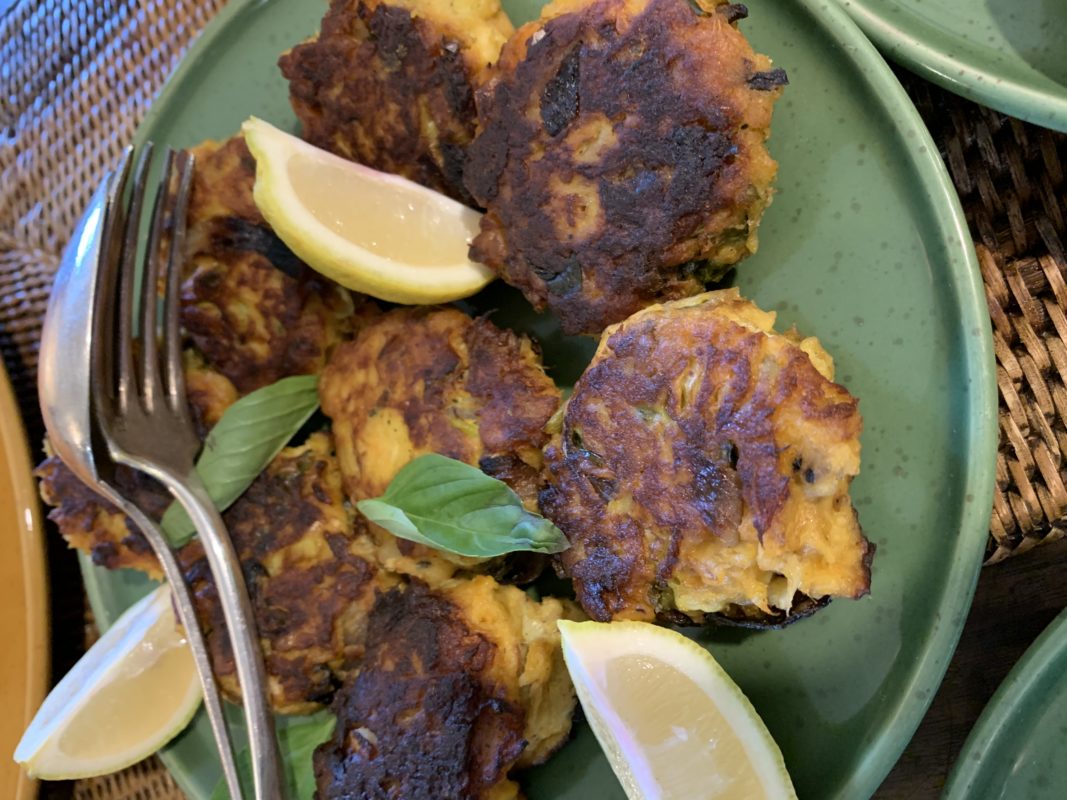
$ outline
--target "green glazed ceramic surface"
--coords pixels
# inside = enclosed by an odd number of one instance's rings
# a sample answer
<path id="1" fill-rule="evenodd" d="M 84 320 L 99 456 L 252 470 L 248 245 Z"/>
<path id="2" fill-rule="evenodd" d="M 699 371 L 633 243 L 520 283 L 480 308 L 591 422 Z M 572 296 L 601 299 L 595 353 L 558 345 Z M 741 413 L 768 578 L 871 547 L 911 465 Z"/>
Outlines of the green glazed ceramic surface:
<path id="1" fill-rule="evenodd" d="M 967 98 L 1029 122 L 1067 132 L 1067 4 L 1060 0 L 838 0 L 883 51 L 924 77 Z"/>
<path id="2" fill-rule="evenodd" d="M 779 325 L 818 336 L 837 360 L 838 379 L 860 397 L 864 416 L 863 469 L 852 491 L 866 534 L 877 546 L 870 597 L 840 602 L 784 631 L 746 632 L 724 629 L 692 632 L 693 637 L 710 648 L 751 699 L 779 743 L 802 798 L 862 798 L 874 791 L 910 739 L 943 676 L 968 609 L 984 548 L 992 499 L 996 401 L 990 328 L 971 240 L 942 163 L 919 118 L 885 63 L 844 12 L 827 0 L 750 0 L 751 18 L 741 24 L 753 43 L 788 71 L 791 82 L 776 110 L 771 150 L 781 164 L 777 195 L 762 224 L 760 252 L 738 269 L 735 282 L 748 297 L 779 314 Z M 317 0 L 234 1 L 205 32 L 159 98 L 137 137 L 184 147 L 208 137 L 227 137 L 252 113 L 294 130 L 285 84 L 275 66 L 278 53 L 315 31 L 324 5 Z M 546 765 L 522 776 L 530 800 L 624 798 L 585 723 L 579 723 L 573 740 Z M 573 382 L 592 353 L 593 341 L 562 337 L 551 318 L 536 315 L 509 289 L 495 284 L 472 304 L 481 309 L 498 309 L 495 321 L 531 332 L 542 341 L 549 368 L 561 384 Z M 206 798 L 218 777 L 205 718 L 201 718 L 162 755 L 182 786 L 194 798 Z M 86 567 L 86 577 L 97 618 L 108 622 L 148 586 L 143 579 Z M 504 3 L 517 22 L 534 16 L 538 2 Z"/>
<path id="3" fill-rule="evenodd" d="M 1067 614 L 1066 610 L 1056 618 L 1027 651 L 992 697 L 966 741 L 950 776 L 942 800 L 1061 800 L 1067 793 Z"/>

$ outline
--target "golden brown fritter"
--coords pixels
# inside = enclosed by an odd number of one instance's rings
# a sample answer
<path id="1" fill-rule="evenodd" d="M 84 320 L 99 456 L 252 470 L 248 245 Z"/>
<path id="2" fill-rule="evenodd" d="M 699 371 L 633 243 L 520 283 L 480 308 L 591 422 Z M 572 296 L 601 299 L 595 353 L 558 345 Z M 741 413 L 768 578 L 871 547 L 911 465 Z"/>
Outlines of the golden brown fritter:
<path id="1" fill-rule="evenodd" d="M 240 396 L 289 375 L 318 373 L 333 346 L 347 336 L 370 309 L 369 304 L 306 267 L 280 240 L 258 212 L 252 197 L 256 165 L 241 136 L 222 143 L 206 142 L 191 150 L 196 159 L 188 222 L 181 319 L 187 337 L 201 355 L 203 364 L 229 381 Z M 358 302 L 360 314 L 352 314 Z"/>
<path id="2" fill-rule="evenodd" d="M 596 620 L 665 618 L 700 622 L 713 615 L 743 623 L 784 624 L 829 596 L 858 598 L 868 592 L 873 548 L 862 535 L 847 489 L 859 469 L 861 420 L 855 398 L 833 380 L 833 363 L 816 339 L 773 332 L 774 317 L 741 298 L 734 289 L 652 307 L 605 331 L 592 364 L 576 385 L 545 457 L 549 486 L 541 495 L 541 507 L 573 543 L 561 556 L 585 611 Z"/>
<path id="3" fill-rule="evenodd" d="M 290 83 L 290 101 L 303 126 L 302 137 L 319 147 L 383 171 L 396 173 L 472 205 L 472 201 L 462 182 L 467 148 L 476 130 L 474 90 L 483 82 L 502 45 L 514 29 L 495 0 L 332 0 L 317 38 L 297 46 L 280 58 L 279 66 Z"/>
<path id="4" fill-rule="evenodd" d="M 518 797 L 518 786 L 507 778 L 510 769 L 542 762 L 561 744 L 569 732 L 575 697 L 562 658 L 555 622 L 570 611 L 554 598 L 537 604 L 519 590 L 481 576 L 469 581 L 450 582 L 434 592 L 418 581 L 383 595 L 369 617 L 366 658 L 357 677 L 338 692 L 332 708 L 339 721 L 332 740 L 317 749 L 314 759 L 319 798 L 362 798 L 500 800 Z"/>
<path id="5" fill-rule="evenodd" d="M 257 210 L 252 195 L 256 166 L 241 137 L 221 143 L 206 142 L 191 150 L 196 158 L 189 212 L 182 317 L 188 344 L 183 363 L 191 412 L 199 434 L 204 437 L 229 405 L 248 392 L 290 375 L 320 372 L 332 347 L 377 311 L 365 298 L 358 298 L 306 268 L 276 237 Z M 159 568 L 145 540 L 129 520 L 98 497 L 53 458 L 40 466 L 42 498 L 55 508 L 50 515 L 71 545 L 92 555 L 94 562 L 111 568 L 132 567 L 159 577 Z M 161 512 L 171 500 L 167 494 L 150 480 L 120 467 L 120 488 L 134 493 L 141 506 Z"/>
<path id="6" fill-rule="evenodd" d="M 548 441 L 543 427 L 559 406 L 560 392 L 545 373 L 531 340 L 498 328 L 485 319 L 474 320 L 454 308 L 403 308 L 388 312 L 366 326 L 353 341 L 342 344 L 334 352 L 318 383 L 323 411 L 331 419 L 347 495 L 353 502 L 382 495 L 397 472 L 417 456 L 435 452 L 476 466 L 509 484 L 531 509 L 535 508 L 542 463 L 541 447 Z M 471 566 L 477 562 L 397 539 L 373 525 L 370 533 L 378 544 L 380 562 L 389 569 L 414 574 L 431 583 L 451 576 L 457 566 Z"/>
<path id="7" fill-rule="evenodd" d="M 595 333 L 655 301 L 692 295 L 757 248 L 756 226 L 768 202 L 777 166 L 766 151 L 772 109 L 786 75 L 766 57 L 755 53 L 735 25 L 745 8 L 719 0 L 568 0 L 547 5 L 540 19 L 519 29 L 504 47 L 492 79 L 477 95 L 481 131 L 469 149 L 466 186 L 486 212 L 470 256 L 489 265 L 540 309 L 552 309 L 566 333 Z"/>
<path id="8" fill-rule="evenodd" d="M 311 712 L 333 695 L 338 674 L 346 671 L 362 657 L 367 617 L 378 593 L 395 584 L 395 579 L 376 568 L 361 530 L 345 507 L 340 472 L 332 453 L 330 434 L 317 433 L 301 446 L 284 449 L 242 496 L 223 514 L 248 586 L 264 656 L 272 706 L 281 713 L 296 714 Z M 199 540 L 182 549 L 181 558 L 223 692 L 233 700 L 240 700 L 240 689 L 221 607 Z"/>
<path id="9" fill-rule="evenodd" d="M 329 433 L 316 433 L 302 446 L 284 449 L 223 516 L 242 565 L 265 658 L 272 705 L 280 713 L 308 713 L 328 701 L 340 679 L 362 656 L 366 619 L 377 593 L 395 585 L 396 579 L 378 568 L 364 522 L 347 510 Z M 146 540 L 125 516 L 86 487 L 54 456 L 37 468 L 44 502 L 56 506 L 49 515 L 71 545 L 91 555 L 94 563 L 109 568 L 132 567 L 160 579 L 163 573 Z M 240 692 L 222 613 L 200 541 L 194 540 L 179 552 L 222 690 L 230 699 L 239 700 Z M 119 488 L 158 521 L 170 499 L 156 483 L 120 467 Z"/>
<path id="10" fill-rule="evenodd" d="M 94 492 L 68 469 L 57 456 L 50 456 L 36 468 L 41 498 L 45 504 L 53 507 L 47 516 L 57 527 L 69 545 L 89 555 L 94 563 L 109 569 L 128 568 L 140 570 L 157 579 L 162 577 L 162 572 L 150 546 L 138 528 L 121 512 Z M 153 480 L 133 470 L 120 466 L 116 470 L 117 490 L 155 519 L 159 519 L 170 502 L 170 495 Z"/>

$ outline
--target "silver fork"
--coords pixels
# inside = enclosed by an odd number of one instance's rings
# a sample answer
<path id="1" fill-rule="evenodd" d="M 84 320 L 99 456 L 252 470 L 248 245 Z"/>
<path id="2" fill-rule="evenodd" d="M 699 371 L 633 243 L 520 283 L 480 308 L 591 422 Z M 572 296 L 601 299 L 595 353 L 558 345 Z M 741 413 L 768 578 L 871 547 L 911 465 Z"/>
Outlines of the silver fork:
<path id="1" fill-rule="evenodd" d="M 229 633 L 246 716 L 255 795 L 260 800 L 279 800 L 282 796 L 280 759 L 267 697 L 265 670 L 251 605 L 238 559 L 221 517 L 193 466 L 201 444 L 189 415 L 182 367 L 178 312 L 178 297 L 186 208 L 191 181 L 191 161 L 183 155 L 177 192 L 170 191 L 177 156 L 169 153 L 155 201 L 142 273 L 140 304 L 133 302 L 138 268 L 137 244 L 152 147 L 146 144 L 135 171 L 123 238 L 117 239 L 118 226 L 105 232 L 105 248 L 114 241 L 119 257 L 106 259 L 100 277 L 101 289 L 92 357 L 92 382 L 97 388 L 95 407 L 102 435 L 115 461 L 140 470 L 160 481 L 182 505 L 200 535 Z M 157 296 L 161 277 L 165 278 L 162 321 L 157 320 Z M 169 230 L 169 246 L 165 246 L 165 229 Z"/>
<path id="2" fill-rule="evenodd" d="M 137 468 L 162 482 L 184 508 L 199 532 L 223 609 L 241 687 L 248 730 L 255 798 L 275 800 L 282 797 L 280 760 L 266 693 L 266 678 L 250 603 L 237 558 L 223 523 L 192 465 L 200 445 L 188 413 L 182 369 L 177 299 L 185 213 L 191 181 L 192 157 L 169 153 L 156 197 L 143 267 L 139 323 L 135 326 L 134 290 L 138 268 L 137 245 L 152 147 L 146 144 L 135 169 L 128 212 L 121 201 L 129 179 L 132 150 L 127 151 L 121 166 L 95 198 L 83 224 L 93 232 L 81 231 L 66 253 L 57 278 L 43 333 L 39 387 L 46 424 L 58 455 L 84 480 L 98 488 L 136 522 L 156 552 L 173 591 L 205 689 L 205 701 L 232 799 L 242 797 L 234 756 L 208 654 L 179 565 L 159 527 L 114 490 L 114 463 Z M 161 275 L 166 278 L 162 320 L 157 320 L 157 293 Z M 162 352 L 157 344 L 157 328 L 161 328 Z"/>

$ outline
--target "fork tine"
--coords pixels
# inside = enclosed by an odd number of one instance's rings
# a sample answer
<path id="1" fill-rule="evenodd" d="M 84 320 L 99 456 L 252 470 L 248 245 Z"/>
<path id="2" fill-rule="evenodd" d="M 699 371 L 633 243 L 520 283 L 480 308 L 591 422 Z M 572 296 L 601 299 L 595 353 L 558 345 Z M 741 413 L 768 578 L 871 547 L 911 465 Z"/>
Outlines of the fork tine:
<path id="1" fill-rule="evenodd" d="M 148 173 L 153 149 L 151 142 L 146 142 L 135 167 L 129 207 L 127 214 L 120 265 L 118 306 L 115 324 L 116 328 L 118 361 L 117 368 L 117 406 L 120 414 L 124 414 L 129 407 L 131 398 L 136 396 L 137 382 L 133 350 L 134 288 L 137 269 L 137 246 Z"/>
<path id="2" fill-rule="evenodd" d="M 168 149 L 162 176 L 155 196 L 142 277 L 139 322 L 137 334 L 140 347 L 139 357 L 141 365 L 141 395 L 145 410 L 151 413 L 155 408 L 157 400 L 163 393 L 159 364 L 159 353 L 157 343 L 157 311 L 160 275 L 165 256 L 163 249 L 164 232 L 171 215 L 171 188 L 174 164 L 174 152 Z"/>
<path id="3" fill-rule="evenodd" d="M 115 368 L 114 346 L 115 334 L 113 308 L 117 290 L 118 269 L 123 245 L 121 233 L 124 229 L 125 217 L 123 198 L 130 177 L 134 149 L 132 145 L 126 147 L 115 170 L 109 178 L 104 210 L 104 225 L 98 265 L 98 275 L 90 301 L 93 305 L 91 328 L 92 340 L 99 345 L 92 347 L 90 370 L 91 384 L 110 398 L 114 397 L 117 382 Z"/>
<path id="4" fill-rule="evenodd" d="M 171 244 L 166 276 L 162 331 L 162 344 L 164 360 L 164 377 L 168 403 L 174 412 L 187 417 L 189 413 L 182 364 L 179 316 L 179 294 L 183 262 L 187 212 L 193 176 L 194 158 L 191 153 L 184 151 L 178 155 L 178 186 L 173 205 Z"/>

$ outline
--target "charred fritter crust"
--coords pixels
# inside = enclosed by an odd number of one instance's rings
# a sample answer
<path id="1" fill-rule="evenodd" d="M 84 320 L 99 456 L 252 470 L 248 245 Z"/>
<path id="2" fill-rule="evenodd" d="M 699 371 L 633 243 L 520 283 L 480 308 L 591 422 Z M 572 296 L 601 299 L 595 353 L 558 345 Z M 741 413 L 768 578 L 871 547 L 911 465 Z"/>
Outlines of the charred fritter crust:
<path id="1" fill-rule="evenodd" d="M 323 413 L 331 418 L 347 494 L 353 502 L 382 495 L 399 469 L 419 455 L 436 452 L 474 465 L 509 484 L 532 510 L 536 506 L 542 462 L 541 449 L 548 439 L 544 426 L 560 404 L 560 393 L 545 371 L 530 339 L 496 327 L 486 319 L 472 319 L 456 309 L 406 308 L 390 311 L 367 325 L 354 340 L 337 347 L 319 382 Z M 431 583 L 450 577 L 456 565 L 470 566 L 475 562 L 397 539 L 373 525 L 370 532 L 379 544 L 380 561 L 389 569 L 417 575 Z"/>
<path id="2" fill-rule="evenodd" d="M 597 621 L 623 618 L 702 622 L 715 615 L 750 625 L 787 622 L 825 597 L 860 597 L 869 591 L 872 547 L 863 536 L 847 490 L 859 469 L 861 420 L 855 398 L 833 381 L 833 362 L 815 339 L 773 332 L 774 316 L 741 299 L 736 290 L 727 290 L 650 308 L 605 332 L 591 366 L 578 382 L 545 457 L 549 484 L 541 496 L 541 507 L 573 543 L 561 556 L 585 611 Z"/>
<path id="3" fill-rule="evenodd" d="M 470 255 L 495 269 L 540 309 L 547 307 L 557 314 L 566 333 L 594 333 L 655 301 L 692 295 L 757 248 L 756 226 L 768 202 L 777 166 L 766 151 L 773 105 L 786 78 L 765 56 L 754 53 L 735 25 L 745 9 L 719 0 L 566 0 L 547 5 L 540 20 L 520 28 L 504 47 L 492 79 L 477 97 L 482 130 L 470 148 L 466 185 L 486 212 Z"/>
<path id="4" fill-rule="evenodd" d="M 371 308 L 366 302 L 319 275 L 295 257 L 262 218 L 252 199 L 256 165 L 241 136 L 222 143 L 206 142 L 191 150 L 196 160 L 189 208 L 181 315 L 184 331 L 201 356 L 201 364 L 232 383 L 236 395 L 242 395 L 287 376 L 320 372 L 332 347 L 348 335 Z M 353 314 L 358 302 L 361 313 Z"/>
<path id="5" fill-rule="evenodd" d="M 462 180 L 467 148 L 476 131 L 475 91 L 513 29 L 496 0 L 394 0 L 388 3 L 371 0 L 332 0 L 317 38 L 297 46 L 280 58 L 279 66 L 290 83 L 290 100 L 309 143 L 383 171 L 396 173 L 472 205 Z"/>
<path id="6" fill-rule="evenodd" d="M 357 677 L 338 692 L 332 709 L 339 719 L 333 738 L 314 752 L 318 798 L 359 798 L 501 800 L 518 797 L 518 786 L 507 778 L 511 768 L 543 761 L 567 737 L 575 700 L 562 658 L 555 623 L 566 611 L 557 600 L 534 603 L 520 591 L 483 576 L 470 581 L 453 582 L 431 592 L 421 581 L 383 595 L 369 617 L 366 658 Z"/>
<path id="7" fill-rule="evenodd" d="M 94 563 L 109 569 L 128 568 L 140 570 L 157 579 L 162 577 L 162 571 L 148 542 L 130 519 L 88 487 L 66 467 L 57 456 L 50 456 L 36 468 L 40 494 L 45 504 L 53 507 L 48 516 L 57 526 L 69 545 L 89 555 Z M 119 466 L 116 471 L 117 489 L 152 517 L 159 520 L 171 498 L 158 483 L 138 472 Z"/>
<path id="8" fill-rule="evenodd" d="M 312 435 L 304 446 L 285 449 L 224 515 L 248 586 L 265 661 L 271 704 L 279 713 L 296 714 L 311 712 L 331 698 L 340 674 L 362 658 L 367 617 L 378 593 L 397 582 L 376 568 L 366 542 L 345 507 L 340 472 L 332 454 L 329 434 Z M 240 690 L 223 614 L 200 542 L 196 541 L 182 549 L 181 558 L 222 690 L 231 700 L 240 700 Z"/>

